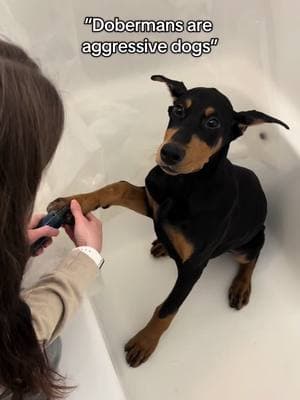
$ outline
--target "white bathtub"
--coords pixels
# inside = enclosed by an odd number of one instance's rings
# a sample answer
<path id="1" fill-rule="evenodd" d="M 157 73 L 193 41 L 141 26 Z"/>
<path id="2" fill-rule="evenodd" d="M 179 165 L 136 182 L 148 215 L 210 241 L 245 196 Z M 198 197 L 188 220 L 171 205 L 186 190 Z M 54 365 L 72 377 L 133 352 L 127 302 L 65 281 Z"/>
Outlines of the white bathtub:
<path id="1" fill-rule="evenodd" d="M 153 399 L 224 400 L 295 400 L 300 398 L 299 364 L 300 354 L 300 279 L 299 258 L 300 150 L 298 109 L 300 105 L 299 56 L 294 50 L 299 32 L 298 18 L 300 7 L 297 1 L 244 1 L 232 0 L 227 2 L 170 0 L 163 2 L 132 2 L 87 0 L 41 2 L 34 0 L 19 2 L 0 0 L 0 24 L 2 32 L 22 44 L 40 59 L 44 68 L 57 83 L 64 95 L 67 113 L 67 123 L 63 140 L 41 187 L 36 208 L 42 210 L 53 197 L 91 190 L 115 180 L 126 179 L 140 185 L 154 162 L 154 154 L 166 126 L 169 95 L 164 85 L 149 81 L 150 75 L 158 73 L 184 81 L 187 86 L 215 86 L 230 98 L 236 110 L 256 109 L 278 117 L 290 125 L 289 132 L 272 124 L 249 129 L 244 137 L 232 144 L 230 158 L 235 162 L 253 169 L 261 179 L 268 198 L 267 241 L 255 271 L 250 304 L 239 313 L 230 309 L 227 300 L 227 291 L 236 269 L 230 257 L 223 256 L 211 262 L 150 360 L 138 369 L 130 369 L 125 362 L 123 348 L 127 340 L 148 321 L 154 309 L 167 295 L 175 280 L 176 270 L 171 259 L 155 260 L 149 255 L 150 244 L 154 237 L 151 221 L 124 209 L 117 208 L 96 212 L 104 221 L 104 247 L 105 267 L 79 314 L 69 325 L 64 335 L 64 349 L 62 369 L 79 388 L 71 395 L 70 399 L 147 400 Z M 82 22 L 86 15 L 129 18 L 185 19 L 210 18 L 215 24 L 215 33 L 220 39 L 220 44 L 211 54 L 197 59 L 187 56 L 116 56 L 106 60 L 80 55 L 80 43 L 84 40 L 99 40 L 117 35 L 92 35 Z M 46 269 L 52 268 L 71 246 L 62 234 L 47 254 L 35 262 L 27 278 L 28 282 Z M 182 35 L 167 34 L 170 40 Z M 155 39 L 165 39 L 165 35 L 154 35 Z M 259 137 L 262 132 L 266 134 L 266 141 Z M 130 34 L 133 39 L 145 36 Z"/>

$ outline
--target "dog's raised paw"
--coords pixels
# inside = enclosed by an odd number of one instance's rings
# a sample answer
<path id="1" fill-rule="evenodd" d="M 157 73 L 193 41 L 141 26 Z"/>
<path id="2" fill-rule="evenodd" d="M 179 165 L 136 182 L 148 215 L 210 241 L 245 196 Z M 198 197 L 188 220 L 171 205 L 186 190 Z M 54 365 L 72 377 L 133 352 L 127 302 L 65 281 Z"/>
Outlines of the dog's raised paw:
<path id="1" fill-rule="evenodd" d="M 243 307 L 249 303 L 250 296 L 251 292 L 251 286 L 250 282 L 244 280 L 240 280 L 236 279 L 232 284 L 229 290 L 229 301 L 230 307 L 240 310 Z"/>
<path id="2" fill-rule="evenodd" d="M 49 204 L 47 207 L 47 211 L 49 212 L 53 211 L 57 211 L 61 209 L 65 206 L 70 204 L 70 200 L 66 198 L 58 198 L 56 199 L 50 203 Z"/>
<path id="3" fill-rule="evenodd" d="M 156 239 L 156 240 L 152 242 L 152 246 L 150 250 L 150 254 L 151 253 L 153 257 L 157 258 L 167 256 L 168 254 L 168 253 L 165 247 L 160 241 Z"/>
<path id="4" fill-rule="evenodd" d="M 131 367 L 135 368 L 139 366 L 143 363 L 148 360 L 148 359 L 154 351 L 157 346 L 159 339 L 154 337 L 151 337 L 142 331 L 136 335 L 125 345 L 126 359 L 127 362 Z"/>

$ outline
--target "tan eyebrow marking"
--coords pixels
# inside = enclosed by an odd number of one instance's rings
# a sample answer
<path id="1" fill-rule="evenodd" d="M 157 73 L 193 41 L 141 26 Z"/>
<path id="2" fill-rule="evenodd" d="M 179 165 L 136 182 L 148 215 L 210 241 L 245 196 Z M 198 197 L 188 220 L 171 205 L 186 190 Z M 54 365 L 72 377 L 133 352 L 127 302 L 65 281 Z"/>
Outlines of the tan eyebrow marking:
<path id="1" fill-rule="evenodd" d="M 192 100 L 189 98 L 188 97 L 185 101 L 185 104 L 186 108 L 190 108 L 192 104 Z"/>
<path id="2" fill-rule="evenodd" d="M 204 110 L 204 114 L 207 118 L 208 117 L 213 114 L 215 113 L 215 109 L 212 107 L 208 107 Z"/>

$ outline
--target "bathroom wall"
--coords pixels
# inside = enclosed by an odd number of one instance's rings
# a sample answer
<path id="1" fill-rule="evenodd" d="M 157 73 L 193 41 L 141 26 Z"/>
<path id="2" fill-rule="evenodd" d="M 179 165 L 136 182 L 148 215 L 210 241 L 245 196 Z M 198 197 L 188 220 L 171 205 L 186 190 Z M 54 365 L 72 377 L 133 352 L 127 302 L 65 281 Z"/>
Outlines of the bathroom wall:
<path id="1" fill-rule="evenodd" d="M 299 17 L 300 11 L 300 3 L 294 0 L 277 0 L 275 1 L 270 1 L 271 5 L 271 14 L 273 29 L 269 31 L 269 36 L 271 63 L 271 67 L 272 77 L 280 89 L 295 106 L 299 111 L 300 107 L 300 95 L 299 97 L 300 87 L 299 71 L 300 59 L 299 43 L 300 31 Z"/>

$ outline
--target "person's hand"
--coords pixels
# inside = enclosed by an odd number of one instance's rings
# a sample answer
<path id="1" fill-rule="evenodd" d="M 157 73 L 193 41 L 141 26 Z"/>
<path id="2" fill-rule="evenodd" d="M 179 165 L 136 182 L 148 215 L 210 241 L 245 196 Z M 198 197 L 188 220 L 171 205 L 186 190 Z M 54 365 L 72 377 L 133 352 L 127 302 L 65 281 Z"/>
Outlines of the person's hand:
<path id="1" fill-rule="evenodd" d="M 42 237 L 47 237 L 48 239 L 45 243 L 43 247 L 38 250 L 33 256 L 37 256 L 43 253 L 44 249 L 45 248 L 49 246 L 52 242 L 52 237 L 54 237 L 58 236 L 59 232 L 59 230 L 46 225 L 42 227 L 34 229 L 45 215 L 46 214 L 36 214 L 32 216 L 30 221 L 27 227 L 27 236 L 29 245 L 31 245 L 35 242 Z"/>
<path id="2" fill-rule="evenodd" d="M 80 205 L 77 201 L 73 199 L 70 204 L 70 208 L 75 220 L 75 224 L 73 228 L 69 225 L 65 225 L 64 227 L 67 234 L 77 247 L 80 246 L 89 246 L 94 248 L 100 253 L 102 249 L 102 224 L 100 220 L 95 217 L 92 213 L 88 213 L 85 217 L 83 214 Z"/>

